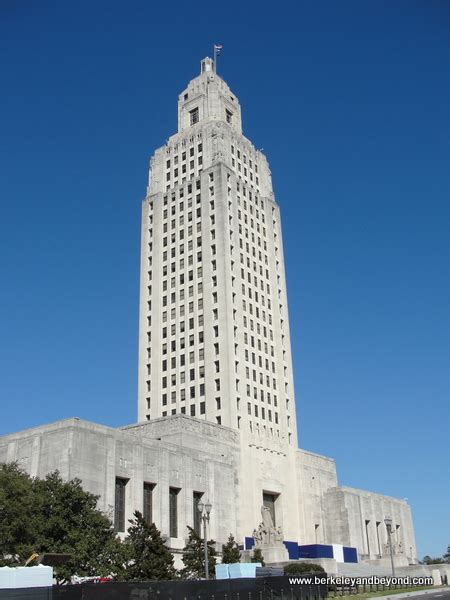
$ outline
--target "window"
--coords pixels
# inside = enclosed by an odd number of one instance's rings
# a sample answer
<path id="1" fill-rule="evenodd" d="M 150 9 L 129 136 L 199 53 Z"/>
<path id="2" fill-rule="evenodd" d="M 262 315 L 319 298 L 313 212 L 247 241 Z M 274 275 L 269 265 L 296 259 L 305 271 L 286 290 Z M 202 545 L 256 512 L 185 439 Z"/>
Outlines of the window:
<path id="1" fill-rule="evenodd" d="M 377 537 L 378 553 L 380 557 L 382 556 L 380 542 L 379 531 L 379 527 L 381 523 L 382 522 L 376 522 L 376 531 Z"/>
<path id="2" fill-rule="evenodd" d="M 370 554 L 370 549 L 369 532 L 369 528 L 370 520 L 365 520 L 365 528 L 367 547 L 367 554 L 371 555 Z"/>
<path id="3" fill-rule="evenodd" d="M 198 107 L 197 107 L 190 111 L 189 110 L 190 118 L 190 124 L 191 126 L 195 124 L 199 121 L 199 111 Z"/>
<path id="4" fill-rule="evenodd" d="M 193 494 L 193 528 L 195 532 L 199 535 L 201 535 L 201 514 L 198 509 L 198 504 L 202 498 L 203 494 L 202 492 L 198 492 L 194 491 Z"/>
<path id="5" fill-rule="evenodd" d="M 121 478 L 116 478 L 115 483 L 115 504 L 114 527 L 115 531 L 120 532 L 125 532 L 125 493 L 126 487 L 128 480 Z"/>
<path id="6" fill-rule="evenodd" d="M 232 112 L 230 110 L 226 109 L 226 119 L 227 123 L 231 124 L 232 120 Z"/>
<path id="7" fill-rule="evenodd" d="M 177 500 L 180 489 L 169 487 L 169 533 L 170 537 L 174 538 L 178 538 L 178 511 Z"/>
<path id="8" fill-rule="evenodd" d="M 146 523 L 150 524 L 153 522 L 152 517 L 152 500 L 153 490 L 155 486 L 154 484 L 144 482 L 143 487 L 143 517 Z"/>
<path id="9" fill-rule="evenodd" d="M 272 520 L 274 526 L 276 526 L 275 510 L 275 505 L 277 498 L 278 495 L 265 492 L 263 492 L 263 506 L 269 509 L 269 513 L 270 513 Z"/>

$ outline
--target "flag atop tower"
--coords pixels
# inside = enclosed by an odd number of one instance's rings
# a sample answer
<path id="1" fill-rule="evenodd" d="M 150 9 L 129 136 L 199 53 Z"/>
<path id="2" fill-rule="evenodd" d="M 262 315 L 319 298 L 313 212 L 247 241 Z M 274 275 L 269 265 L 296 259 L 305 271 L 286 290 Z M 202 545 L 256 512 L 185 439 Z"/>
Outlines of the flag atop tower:
<path id="1" fill-rule="evenodd" d="M 214 68 L 217 73 L 217 58 L 221 51 L 223 47 L 222 45 L 214 44 Z"/>

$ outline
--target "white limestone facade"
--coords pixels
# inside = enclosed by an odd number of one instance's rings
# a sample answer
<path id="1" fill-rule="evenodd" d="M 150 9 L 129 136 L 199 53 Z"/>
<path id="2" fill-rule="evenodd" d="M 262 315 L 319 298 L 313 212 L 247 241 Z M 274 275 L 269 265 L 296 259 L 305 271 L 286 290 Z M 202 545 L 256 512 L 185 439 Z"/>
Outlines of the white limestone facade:
<path id="1" fill-rule="evenodd" d="M 212 502 L 214 510 L 210 525 L 210 536 L 217 540 L 226 540 L 231 531 L 236 531 L 236 483 L 238 476 L 239 452 L 238 436 L 230 429 L 188 417 L 180 416 L 115 429 L 74 418 L 64 420 L 5 436 L 0 437 L 0 463 L 16 462 L 32 476 L 42 477 L 58 469 L 64 481 L 79 477 L 85 490 L 99 496 L 98 507 L 111 518 L 119 534 L 124 534 L 135 510 L 139 510 L 149 521 L 154 522 L 163 534 L 175 555 L 177 567 L 182 567 L 180 555 L 188 534 L 187 525 L 198 529 L 196 499 L 199 492 Z M 120 497 L 122 482 L 124 495 Z"/>
<path id="2" fill-rule="evenodd" d="M 282 528 L 284 540 L 304 544 L 338 544 L 355 547 L 362 558 L 378 558 L 388 555 L 384 517 L 393 518 L 396 549 L 409 563 L 415 560 L 416 552 L 410 508 L 405 501 L 338 486 L 335 461 L 298 448 L 295 404 L 280 212 L 275 199 L 267 160 L 242 133 L 240 101 L 215 71 L 212 59 L 205 58 L 200 71 L 178 98 L 178 131 L 152 156 L 147 193 L 142 206 L 140 316 L 138 382 L 138 423 L 118 430 L 73 418 L 0 438 L 0 462 L 17 461 L 30 473 L 41 477 L 57 468 L 65 479 L 80 477 L 85 489 L 99 495 L 99 507 L 110 515 L 118 531 L 124 533 L 134 510 L 140 510 L 160 528 L 178 559 L 187 535 L 187 525 L 198 527 L 195 507 L 200 497 L 213 503 L 209 533 L 221 546 L 231 532 L 239 541 L 250 536 L 261 520 L 261 504 L 269 507 L 276 525 Z"/>
<path id="3" fill-rule="evenodd" d="M 196 503 L 200 496 L 212 503 L 209 536 L 216 540 L 219 552 L 231 532 L 240 541 L 250 536 L 260 521 L 260 509 L 266 489 L 280 494 L 275 503 L 276 522 L 282 525 L 285 540 L 304 544 L 338 544 L 357 548 L 360 560 L 387 559 L 389 555 L 384 519 L 388 514 L 393 519 L 395 559 L 405 564 L 416 562 L 416 551 L 413 525 L 410 508 L 406 501 L 351 488 L 338 486 L 335 463 L 332 459 L 298 449 L 294 453 L 294 467 L 291 478 L 297 485 L 296 503 L 289 495 L 290 490 L 285 481 L 275 470 L 281 465 L 268 460 L 252 473 L 242 470 L 246 448 L 236 430 L 185 415 L 176 415 L 116 429 L 74 418 L 64 420 L 0 437 L 0 463 L 16 462 L 32 476 L 43 477 L 57 469 L 65 481 L 79 477 L 85 490 L 99 496 L 98 507 L 112 519 L 119 534 L 125 534 L 128 521 L 137 509 L 160 529 L 175 556 L 177 566 L 181 567 L 181 552 L 187 537 L 187 526 L 198 528 L 196 517 Z M 251 499 L 244 514 L 243 494 L 252 487 Z M 121 499 L 119 482 L 124 483 L 124 495 Z M 250 515 L 246 523 L 243 514 Z M 243 481 L 247 476 L 251 485 Z"/>
<path id="4" fill-rule="evenodd" d="M 261 505 L 261 490 L 277 504 L 277 522 L 288 535 L 294 536 L 299 528 L 298 514 L 287 507 L 293 502 L 298 505 L 297 483 L 294 479 L 297 441 L 295 409 L 284 264 L 279 207 L 275 201 L 267 160 L 242 133 L 240 104 L 236 96 L 214 70 L 213 62 L 207 58 L 201 62 L 201 72 L 180 94 L 178 104 L 178 131 L 151 158 L 148 193 L 143 203 L 140 321 L 139 396 L 138 419 L 142 421 L 178 414 L 193 416 L 235 429 L 242 445 L 239 526 L 242 534 L 247 523 L 256 521 Z"/>
<path id="5" fill-rule="evenodd" d="M 139 384 L 138 420 L 144 421 L 174 414 L 186 414 L 240 430 L 244 439 L 279 449 L 287 445 L 295 446 L 296 426 L 286 292 L 279 209 L 274 198 L 267 160 L 242 134 L 239 101 L 215 71 L 211 59 L 204 59 L 201 72 L 180 95 L 178 110 L 179 131 L 152 156 L 147 198 L 143 201 L 141 272 Z"/>
<path id="6" fill-rule="evenodd" d="M 407 559 L 407 564 L 413 562 L 416 555 L 416 545 L 411 510 L 406 500 L 373 493 L 358 489 L 347 487 L 337 487 L 328 489 L 324 497 L 324 503 L 326 514 L 326 533 L 327 539 L 340 539 L 343 545 L 358 548 L 359 555 L 362 560 L 374 560 L 391 555 L 384 519 L 387 515 L 392 518 L 392 541 L 394 556 Z"/>

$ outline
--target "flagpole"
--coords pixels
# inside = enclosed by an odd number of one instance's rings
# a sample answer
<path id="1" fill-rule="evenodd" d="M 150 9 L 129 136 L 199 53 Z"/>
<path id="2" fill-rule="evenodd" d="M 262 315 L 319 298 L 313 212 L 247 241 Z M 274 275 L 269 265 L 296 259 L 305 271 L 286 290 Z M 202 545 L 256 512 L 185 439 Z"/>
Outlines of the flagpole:
<path id="1" fill-rule="evenodd" d="M 217 58 L 220 53 L 222 49 L 222 45 L 214 44 L 213 48 L 214 64 L 214 70 L 217 74 Z"/>

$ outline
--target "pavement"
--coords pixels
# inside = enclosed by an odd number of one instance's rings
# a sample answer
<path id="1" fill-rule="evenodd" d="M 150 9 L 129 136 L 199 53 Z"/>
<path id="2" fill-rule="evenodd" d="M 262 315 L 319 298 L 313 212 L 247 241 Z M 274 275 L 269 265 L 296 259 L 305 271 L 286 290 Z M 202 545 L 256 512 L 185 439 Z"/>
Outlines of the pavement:
<path id="1" fill-rule="evenodd" d="M 450 585 L 445 587 L 438 587 L 434 589 L 430 589 L 421 591 L 407 592 L 396 594 L 379 596 L 380 600 L 393 600 L 412 597 L 415 600 L 450 600 Z"/>

